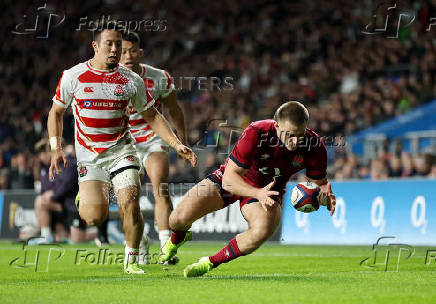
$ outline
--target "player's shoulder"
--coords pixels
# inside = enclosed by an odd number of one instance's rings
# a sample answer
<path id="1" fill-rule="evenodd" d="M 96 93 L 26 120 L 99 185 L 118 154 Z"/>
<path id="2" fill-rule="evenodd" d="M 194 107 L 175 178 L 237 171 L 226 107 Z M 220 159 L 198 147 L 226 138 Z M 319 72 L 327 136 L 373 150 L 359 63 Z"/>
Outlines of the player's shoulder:
<path id="1" fill-rule="evenodd" d="M 138 74 L 121 64 L 119 64 L 118 68 L 118 72 L 125 77 L 132 81 L 136 83 L 141 83 L 143 82 L 141 77 Z"/>
<path id="2" fill-rule="evenodd" d="M 164 69 L 160 69 L 143 63 L 140 63 L 143 73 L 145 77 L 154 78 L 166 78 L 168 74 Z"/>
<path id="3" fill-rule="evenodd" d="M 313 130 L 309 128 L 306 128 L 305 136 L 308 137 L 315 137 L 321 141 L 322 141 L 322 139 L 320 135 L 318 134 Z"/>
<path id="4" fill-rule="evenodd" d="M 316 153 L 316 151 L 320 152 L 320 153 L 325 151 L 326 147 L 323 138 L 313 130 L 309 128 L 306 128 L 306 132 L 305 134 L 306 140 L 303 142 L 305 143 L 304 147 L 306 147 L 308 152 L 311 152 Z"/>
<path id="5" fill-rule="evenodd" d="M 81 62 L 63 71 L 63 75 L 62 77 L 73 79 L 78 77 L 81 74 L 87 70 L 86 63 L 87 62 Z"/>
<path id="6" fill-rule="evenodd" d="M 267 132 L 271 131 L 274 127 L 274 123 L 275 121 L 271 119 L 267 119 L 265 120 L 261 120 L 253 122 L 247 127 L 255 130 L 259 132 Z"/>

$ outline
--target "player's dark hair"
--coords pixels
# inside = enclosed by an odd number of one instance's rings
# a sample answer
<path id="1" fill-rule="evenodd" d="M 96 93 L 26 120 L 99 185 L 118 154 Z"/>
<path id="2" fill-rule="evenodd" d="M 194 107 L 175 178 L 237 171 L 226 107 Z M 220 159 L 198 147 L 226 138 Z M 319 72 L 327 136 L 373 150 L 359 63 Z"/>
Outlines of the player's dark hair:
<path id="1" fill-rule="evenodd" d="M 307 123 L 309 119 L 309 115 L 308 111 L 305 106 L 301 103 L 297 101 L 290 101 L 281 105 L 276 111 L 274 115 L 274 120 L 278 122 L 286 120 L 290 122 L 294 125 L 299 126 L 303 124 L 303 123 Z"/>
<path id="2" fill-rule="evenodd" d="M 93 35 L 93 41 L 97 42 L 99 45 L 100 41 L 101 35 L 105 30 L 113 30 L 121 34 L 121 35 L 124 33 L 125 29 L 119 24 L 115 21 L 106 21 L 98 23 L 98 27 L 94 30 L 92 31 Z"/>
<path id="3" fill-rule="evenodd" d="M 128 41 L 134 44 L 138 44 L 139 47 L 141 47 L 141 43 L 139 35 L 135 32 L 130 32 L 129 30 L 129 32 L 122 36 L 124 41 Z"/>

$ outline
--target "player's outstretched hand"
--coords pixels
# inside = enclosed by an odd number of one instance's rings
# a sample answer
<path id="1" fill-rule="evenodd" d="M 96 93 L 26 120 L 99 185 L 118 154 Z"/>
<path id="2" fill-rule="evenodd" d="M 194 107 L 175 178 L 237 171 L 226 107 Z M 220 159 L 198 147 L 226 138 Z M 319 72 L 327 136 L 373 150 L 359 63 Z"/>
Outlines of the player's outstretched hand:
<path id="1" fill-rule="evenodd" d="M 184 159 L 188 161 L 190 161 L 192 167 L 195 167 L 197 163 L 197 155 L 188 147 L 184 145 L 180 144 L 181 145 L 177 145 L 176 150 L 177 153 Z"/>
<path id="2" fill-rule="evenodd" d="M 320 186 L 322 192 L 326 193 L 327 197 L 328 197 L 327 208 L 330 212 L 331 216 L 334 214 L 335 210 L 336 200 L 331 187 L 331 183 L 329 182 L 327 182 L 327 184 Z"/>
<path id="3" fill-rule="evenodd" d="M 276 179 L 274 179 L 274 180 L 263 188 L 259 189 L 258 193 L 256 197 L 260 203 L 263 209 L 266 211 L 276 203 L 274 199 L 270 197 L 279 195 L 279 192 L 270 190 L 274 185 L 276 181 Z"/>
<path id="4" fill-rule="evenodd" d="M 59 167 L 59 163 L 63 160 L 64 168 L 67 166 L 68 162 L 66 157 L 63 151 L 61 150 L 55 150 L 57 151 L 53 151 L 51 157 L 51 162 L 49 170 L 49 175 L 51 180 L 54 180 L 56 176 L 56 173 L 60 174 L 62 171 Z"/>

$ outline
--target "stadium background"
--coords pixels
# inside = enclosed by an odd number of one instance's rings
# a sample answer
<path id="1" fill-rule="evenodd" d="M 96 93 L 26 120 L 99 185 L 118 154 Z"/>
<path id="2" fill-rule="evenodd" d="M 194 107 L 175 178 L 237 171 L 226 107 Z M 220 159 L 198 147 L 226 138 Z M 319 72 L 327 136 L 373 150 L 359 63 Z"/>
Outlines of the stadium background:
<path id="1" fill-rule="evenodd" d="M 82 19 L 99 20 L 103 15 L 113 20 L 152 20 L 160 25 L 139 31 L 145 52 L 143 62 L 170 71 L 184 111 L 189 142 L 200 155 L 199 169 L 191 169 L 171 153 L 170 182 L 177 184 L 196 182 L 219 165 L 236 138 L 235 134 L 251 121 L 272 117 L 275 109 L 285 100 L 300 100 L 308 107 L 311 115 L 309 126 L 320 134 L 333 139 L 329 149 L 329 178 L 335 181 L 334 187 L 345 203 L 333 220 L 302 219 L 291 210 L 285 211 L 282 240 L 286 242 L 341 243 L 371 243 L 369 239 L 350 233 L 340 225 L 343 216 L 350 230 L 355 224 L 375 242 L 376 237 L 390 232 L 411 243 L 419 236 L 418 243 L 434 243 L 436 199 L 429 189 L 435 186 L 436 170 L 435 96 L 436 92 L 435 28 L 428 29 L 436 10 L 431 1 L 364 2 L 357 4 L 346 1 L 307 1 L 302 4 L 285 1 L 170 1 L 87 1 L 81 4 L 50 1 L 43 10 L 37 11 L 45 2 L 28 3 L 8 0 L 0 4 L 0 22 L 5 38 L 1 51 L 0 143 L 0 211 L 3 215 L 1 235 L 10 237 L 18 234 L 17 218 L 25 219 L 32 208 L 34 188 L 38 188 L 39 164 L 34 147 L 41 138 L 47 137 L 46 128 L 47 115 L 57 82 L 63 70 L 92 57 L 91 32 L 86 29 L 77 30 Z M 197 225 L 207 238 L 217 235 L 232 224 L 230 234 L 243 229 L 242 219 L 227 211 L 222 216 L 214 215 Z M 47 24 L 50 12 L 66 19 L 53 28 L 39 27 L 33 32 L 11 33 L 24 28 L 32 28 L 36 15 L 40 14 L 40 24 Z M 65 118 L 65 143 L 72 143 L 73 127 L 71 111 Z M 395 4 L 397 8 L 389 13 L 390 21 L 385 31 L 374 30 L 383 26 L 388 8 Z M 401 13 L 416 17 L 411 23 L 403 19 L 397 32 L 396 24 Z M 10 205 L 16 202 L 21 215 L 11 220 Z M 367 213 L 365 227 L 352 221 Z M 222 85 L 218 89 L 207 81 L 219 77 Z M 326 232 L 326 239 L 316 239 L 317 229 Z M 12 195 L 30 195 L 24 200 L 10 199 Z M 291 237 L 302 230 L 303 240 Z M 348 180 L 353 180 L 352 192 L 347 185 Z M 396 222 L 403 222 L 403 226 L 389 226 Z M 386 217 L 385 230 L 379 227 Z M 361 195 L 373 191 L 367 198 Z M 201 85 L 200 77 L 207 77 Z M 293 178 L 299 181 L 301 174 Z"/>

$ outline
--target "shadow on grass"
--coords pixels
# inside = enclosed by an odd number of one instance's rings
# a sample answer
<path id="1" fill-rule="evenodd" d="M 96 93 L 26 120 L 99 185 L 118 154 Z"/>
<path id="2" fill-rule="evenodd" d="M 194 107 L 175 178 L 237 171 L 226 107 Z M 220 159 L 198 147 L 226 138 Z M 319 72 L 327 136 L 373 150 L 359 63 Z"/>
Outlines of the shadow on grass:
<path id="1" fill-rule="evenodd" d="M 305 275 L 273 273 L 274 274 L 256 274 L 234 275 L 208 275 L 203 277 L 191 278 L 190 279 L 216 280 L 229 280 L 250 281 L 270 281 L 281 282 L 304 281 L 312 282 L 317 281 L 325 281 L 327 278 L 314 275 Z"/>

